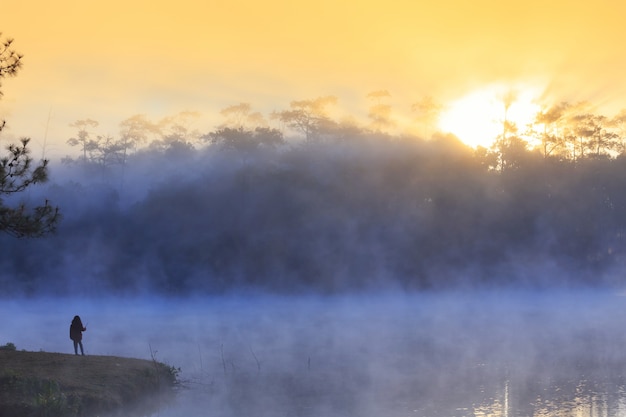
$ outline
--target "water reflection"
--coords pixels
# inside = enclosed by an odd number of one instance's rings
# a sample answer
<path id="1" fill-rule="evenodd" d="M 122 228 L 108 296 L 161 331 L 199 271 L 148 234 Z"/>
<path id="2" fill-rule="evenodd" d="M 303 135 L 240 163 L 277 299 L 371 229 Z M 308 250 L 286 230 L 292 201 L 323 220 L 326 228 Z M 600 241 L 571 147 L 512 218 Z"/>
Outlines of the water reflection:
<path id="1" fill-rule="evenodd" d="M 485 394 L 485 398 L 478 401 L 467 398 L 468 402 L 473 401 L 471 407 L 457 410 L 454 415 L 471 417 L 520 417 L 524 416 L 541 417 L 614 417 L 626 415 L 626 383 L 623 376 L 626 369 L 622 363 L 615 363 L 611 369 L 601 368 L 589 368 L 587 364 L 579 364 L 572 369 L 563 369 L 563 363 L 554 363 L 537 373 L 521 375 L 512 375 L 506 371 L 506 379 L 490 391 L 481 390 L 481 394 Z M 595 352 L 588 352 L 591 356 Z"/>
<path id="2" fill-rule="evenodd" d="M 506 379 L 502 393 L 496 393 L 496 397 L 491 400 L 484 403 L 476 404 L 473 405 L 473 416 L 480 417 L 509 417 L 509 394 L 510 396 L 509 388 L 510 382 Z"/>
<path id="3" fill-rule="evenodd" d="M 480 417 L 617 417 L 626 415 L 626 386 L 621 376 L 615 378 L 594 374 L 588 380 L 586 374 L 580 373 L 579 379 L 573 378 L 560 379 L 556 376 L 548 381 L 541 381 L 541 375 L 537 379 L 510 375 L 498 387 L 490 386 L 487 381 L 467 396 L 459 395 L 460 391 L 442 393 L 435 401 L 431 401 L 431 406 L 413 410 L 404 414 L 425 417 L 429 416 Z M 559 370 L 552 369 L 548 371 L 558 375 Z"/>
<path id="4" fill-rule="evenodd" d="M 623 416 L 626 411 L 624 407 L 624 382 L 619 380 L 604 380 L 600 379 L 593 382 L 583 379 L 574 384 L 574 380 L 559 386 L 552 386 L 550 392 L 538 397 L 533 404 L 533 416 L 540 417 L 558 416 L 587 417 Z"/>

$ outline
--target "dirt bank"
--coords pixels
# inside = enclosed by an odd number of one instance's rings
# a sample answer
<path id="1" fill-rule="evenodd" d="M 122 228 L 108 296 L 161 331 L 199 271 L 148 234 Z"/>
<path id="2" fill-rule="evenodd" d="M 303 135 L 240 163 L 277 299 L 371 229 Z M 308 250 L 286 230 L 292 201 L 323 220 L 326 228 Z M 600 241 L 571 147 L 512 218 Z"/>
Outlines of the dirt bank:
<path id="1" fill-rule="evenodd" d="M 0 350 L 0 417 L 53 416 L 57 417 L 74 416 L 90 417 L 100 415 L 128 415 L 131 409 L 138 409 L 148 406 L 153 409 L 158 409 L 160 403 L 169 399 L 177 382 L 177 369 L 155 361 L 108 356 L 80 356 L 57 353 Z"/>

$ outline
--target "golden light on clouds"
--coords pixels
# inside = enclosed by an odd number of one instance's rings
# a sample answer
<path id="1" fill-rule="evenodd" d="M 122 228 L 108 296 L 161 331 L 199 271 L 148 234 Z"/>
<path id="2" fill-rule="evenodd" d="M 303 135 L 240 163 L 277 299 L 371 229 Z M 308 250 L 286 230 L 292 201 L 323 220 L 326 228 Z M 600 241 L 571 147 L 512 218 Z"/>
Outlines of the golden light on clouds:
<path id="1" fill-rule="evenodd" d="M 87 117 L 98 120 L 114 134 L 119 130 L 118 122 L 140 112 L 156 118 L 185 110 L 200 111 L 207 129 L 219 123 L 219 110 L 236 103 L 250 102 L 254 109 L 265 113 L 288 107 L 290 101 L 335 94 L 343 111 L 361 119 L 367 114 L 367 93 L 382 89 L 389 90 L 396 119 L 410 119 L 410 105 L 427 95 L 448 106 L 457 106 L 492 85 L 534 85 L 540 102 L 589 100 L 615 111 L 624 106 L 626 58 L 620 44 L 626 37 L 626 26 L 622 24 L 626 2 L 610 0 L 592 2 L 551 1 L 441 0 L 342 1 L 233 0 L 227 1 L 119 1 L 97 2 L 24 0 L 3 4 L 1 32 L 15 39 L 14 47 L 24 55 L 24 67 L 18 77 L 4 81 L 0 113 L 10 126 L 2 135 L 31 136 L 36 145 L 44 135 L 62 151 L 70 122 Z"/>

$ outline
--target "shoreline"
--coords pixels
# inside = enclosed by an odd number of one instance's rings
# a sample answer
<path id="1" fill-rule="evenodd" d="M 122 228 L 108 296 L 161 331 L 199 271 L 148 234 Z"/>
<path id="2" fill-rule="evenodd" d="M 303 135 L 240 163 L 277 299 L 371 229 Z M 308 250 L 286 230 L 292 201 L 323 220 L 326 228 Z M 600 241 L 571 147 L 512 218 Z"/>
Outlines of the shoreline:
<path id="1" fill-rule="evenodd" d="M 0 350 L 0 417 L 15 417 L 27 415 L 83 416 L 88 417 L 104 413 L 114 415 L 132 415 L 130 410 L 157 410 L 171 400 L 178 382 L 177 375 L 179 370 L 154 360 L 150 360 L 112 356 L 85 356 L 61 353 L 19 351 L 15 350 Z"/>

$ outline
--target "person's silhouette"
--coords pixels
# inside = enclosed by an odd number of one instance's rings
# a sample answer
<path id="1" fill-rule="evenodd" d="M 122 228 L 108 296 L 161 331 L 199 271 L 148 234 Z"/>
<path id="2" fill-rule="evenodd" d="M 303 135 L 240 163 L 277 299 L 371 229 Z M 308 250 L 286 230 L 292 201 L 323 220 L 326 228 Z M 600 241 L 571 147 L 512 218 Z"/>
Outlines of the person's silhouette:
<path id="1" fill-rule="evenodd" d="M 78 348 L 80 345 L 81 354 L 84 355 L 82 340 L 82 332 L 86 331 L 86 327 L 84 327 L 80 318 L 77 314 L 71 322 L 70 331 L 70 338 L 73 342 L 74 346 L 75 354 L 78 355 Z"/>

